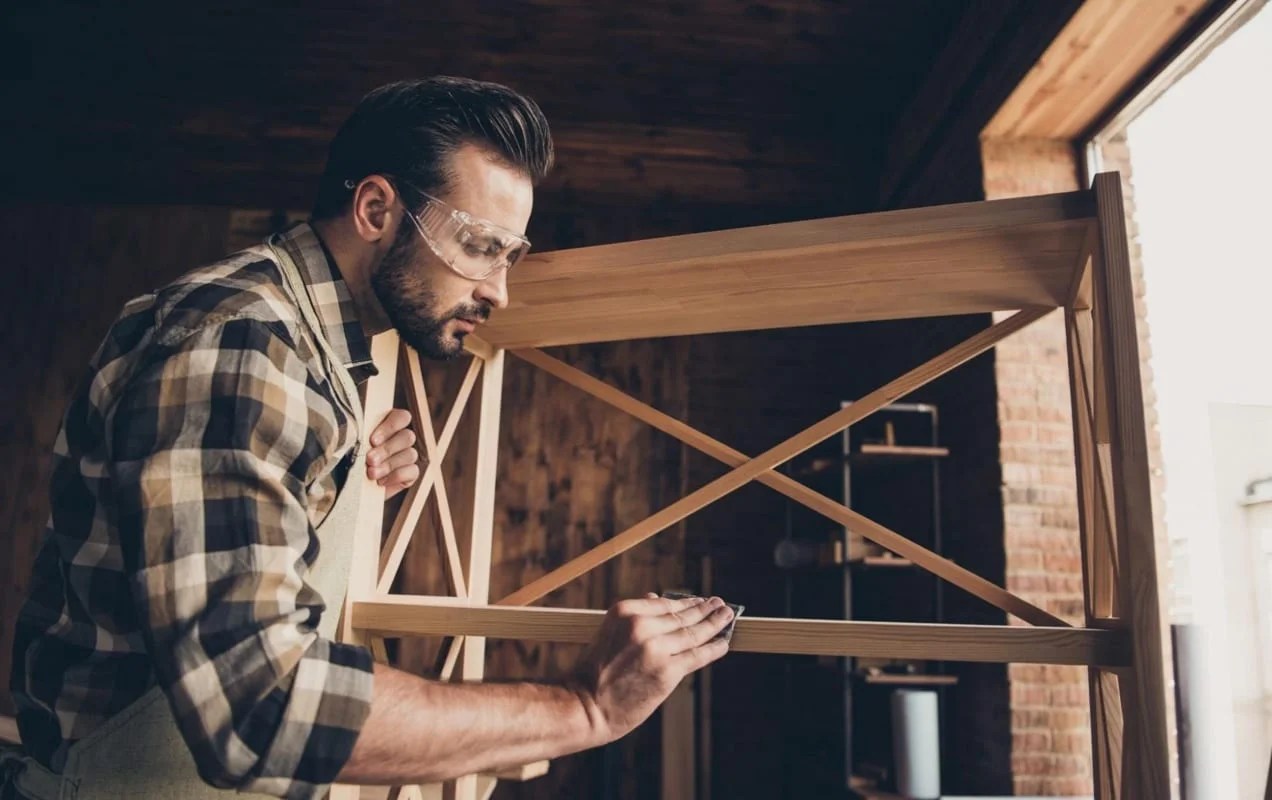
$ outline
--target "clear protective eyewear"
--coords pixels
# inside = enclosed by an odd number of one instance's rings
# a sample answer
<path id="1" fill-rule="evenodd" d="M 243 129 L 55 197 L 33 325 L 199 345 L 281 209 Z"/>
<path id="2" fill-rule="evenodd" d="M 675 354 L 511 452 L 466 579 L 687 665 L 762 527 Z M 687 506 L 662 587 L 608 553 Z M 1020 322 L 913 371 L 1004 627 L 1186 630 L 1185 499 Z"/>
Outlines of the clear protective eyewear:
<path id="1" fill-rule="evenodd" d="M 473 281 L 483 280 L 501 269 L 509 270 L 529 251 L 530 243 L 526 237 L 489 221 L 469 214 L 413 187 L 411 188 L 427 202 L 417 214 L 407 213 L 425 242 L 438 258 L 459 275 Z"/>

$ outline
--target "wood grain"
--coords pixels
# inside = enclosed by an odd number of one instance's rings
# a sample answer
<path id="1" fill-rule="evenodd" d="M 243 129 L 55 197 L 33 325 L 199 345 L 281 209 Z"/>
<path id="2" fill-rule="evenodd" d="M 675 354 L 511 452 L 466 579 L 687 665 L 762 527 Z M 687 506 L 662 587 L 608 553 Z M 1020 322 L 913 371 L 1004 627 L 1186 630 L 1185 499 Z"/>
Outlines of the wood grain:
<path id="1" fill-rule="evenodd" d="M 1205 0 L 1086 0 L 989 122 L 982 133 L 986 137 L 1075 139 L 1089 129 L 1208 4 Z"/>
<path id="2" fill-rule="evenodd" d="M 494 312 L 482 336 L 496 346 L 512 348 L 848 322 L 974 313 L 1026 307 L 1057 307 L 1066 301 L 1092 212 L 1089 191 L 962 204 L 780 224 L 584 248 L 529 256 L 510 276 L 510 307 Z"/>
<path id="3" fill-rule="evenodd" d="M 743 616 L 737 622 L 730 649 L 736 652 L 836 656 L 855 656 L 964 661 L 1125 666 L 1129 657 L 1129 639 L 1124 632 L 1097 629 L 868 622 L 751 617 Z M 388 636 L 459 635 L 579 643 L 591 642 L 606 612 L 594 610 L 468 605 L 453 598 L 396 595 L 356 604 L 353 615 L 354 624 L 367 632 Z"/>
<path id="4" fill-rule="evenodd" d="M 1101 235 L 1101 257 L 1096 264 L 1096 311 L 1101 315 L 1097 346 L 1104 355 L 1109 384 L 1112 483 L 1121 574 L 1122 614 L 1129 622 L 1133 635 L 1134 668 L 1121 687 L 1126 705 L 1126 740 L 1136 743 L 1123 754 L 1127 771 L 1134 771 L 1132 796 L 1167 797 L 1170 791 L 1168 724 L 1166 708 L 1166 665 L 1171 663 L 1160 604 L 1155 536 L 1150 501 L 1149 472 L 1136 325 L 1120 178 L 1117 173 L 1102 173 L 1094 181 Z"/>
<path id="5" fill-rule="evenodd" d="M 491 577 L 498 460 L 498 450 L 506 354 L 496 349 L 482 364 L 481 390 L 477 411 L 477 436 L 475 469 L 472 478 L 474 487 L 471 526 L 465 537 L 467 554 L 466 575 L 468 591 L 467 600 L 476 603 L 488 603 Z M 485 674 L 486 643 L 484 636 L 466 635 L 462 643 L 457 671 L 458 677 L 465 681 L 481 681 Z M 467 775 L 444 784 L 443 795 L 446 800 L 476 800 L 479 795 L 476 775 Z"/>
<path id="6" fill-rule="evenodd" d="M 1095 442 L 1093 399 L 1087 378 L 1091 373 L 1084 356 L 1078 334 L 1080 328 L 1090 326 L 1090 310 L 1081 310 L 1067 313 L 1066 321 L 1075 445 L 1079 515 L 1079 532 L 1084 562 L 1085 602 L 1089 625 L 1095 619 L 1105 619 L 1118 615 L 1120 604 L 1115 589 L 1120 583 L 1110 473 L 1105 447 Z"/>
<path id="7" fill-rule="evenodd" d="M 375 592 L 378 572 L 381 533 L 383 525 L 386 489 L 366 474 L 365 457 L 372 433 L 392 409 L 399 358 L 400 339 L 393 330 L 372 337 L 371 354 L 379 373 L 367 381 L 363 403 L 363 430 L 360 437 L 359 460 L 351 469 L 349 480 L 359 482 L 354 485 L 361 494 L 355 531 L 356 535 L 350 558 L 349 579 L 344 613 L 338 636 L 338 641 L 363 643 L 362 639 L 349 625 L 348 604 L 354 600 L 371 597 Z"/>
<path id="8" fill-rule="evenodd" d="M 662 738 L 660 800 L 694 800 L 696 793 L 695 757 L 696 753 L 694 674 L 686 677 L 663 703 L 659 710 Z"/>

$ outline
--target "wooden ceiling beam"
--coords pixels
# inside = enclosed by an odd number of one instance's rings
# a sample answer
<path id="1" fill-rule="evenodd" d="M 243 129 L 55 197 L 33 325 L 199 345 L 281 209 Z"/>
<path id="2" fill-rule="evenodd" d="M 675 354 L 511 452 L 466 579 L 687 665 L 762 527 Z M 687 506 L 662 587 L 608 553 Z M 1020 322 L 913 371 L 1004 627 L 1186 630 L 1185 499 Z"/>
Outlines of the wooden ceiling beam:
<path id="1" fill-rule="evenodd" d="M 982 138 L 1029 138 L 1073 140 L 1083 135 L 1214 0 L 1086 0 L 984 128 Z"/>

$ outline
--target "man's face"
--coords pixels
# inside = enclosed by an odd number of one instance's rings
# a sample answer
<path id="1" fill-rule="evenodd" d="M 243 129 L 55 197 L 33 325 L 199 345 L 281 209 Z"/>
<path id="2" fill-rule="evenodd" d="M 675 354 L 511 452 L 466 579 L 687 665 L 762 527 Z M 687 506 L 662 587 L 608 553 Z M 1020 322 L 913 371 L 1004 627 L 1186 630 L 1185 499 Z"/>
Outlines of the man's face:
<path id="1" fill-rule="evenodd" d="M 429 358 L 445 360 L 456 357 L 463 352 L 463 338 L 488 317 L 492 309 L 507 306 L 506 270 L 500 269 L 482 280 L 470 280 L 452 270 L 430 249 L 411 220 L 400 219 L 393 243 L 370 278 L 372 287 L 393 326 L 410 346 Z M 532 210 L 533 196 L 531 181 L 514 169 L 496 163 L 474 146 L 464 146 L 452 156 L 453 188 L 437 197 L 455 208 L 523 235 Z"/>

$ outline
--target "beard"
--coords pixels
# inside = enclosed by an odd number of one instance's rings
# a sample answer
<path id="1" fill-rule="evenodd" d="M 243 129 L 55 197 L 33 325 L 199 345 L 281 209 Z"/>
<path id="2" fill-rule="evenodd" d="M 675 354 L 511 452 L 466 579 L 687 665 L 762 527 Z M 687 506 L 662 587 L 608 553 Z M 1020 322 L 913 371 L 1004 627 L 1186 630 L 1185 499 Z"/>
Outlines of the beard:
<path id="1" fill-rule="evenodd" d="M 448 336 L 444 327 L 453 320 L 463 318 L 480 322 L 488 319 L 490 307 L 477 303 L 462 303 L 447 312 L 439 312 L 437 296 L 432 290 L 422 268 L 420 249 L 425 246 L 412 226 L 403 223 L 399 228 L 393 243 L 371 278 L 371 286 L 388 319 L 404 341 L 423 356 L 436 360 L 450 360 L 462 355 L 464 331 Z M 424 255 L 436 258 L 429 249 Z"/>

